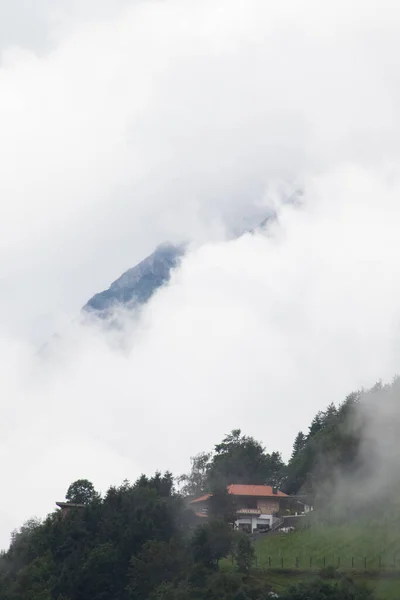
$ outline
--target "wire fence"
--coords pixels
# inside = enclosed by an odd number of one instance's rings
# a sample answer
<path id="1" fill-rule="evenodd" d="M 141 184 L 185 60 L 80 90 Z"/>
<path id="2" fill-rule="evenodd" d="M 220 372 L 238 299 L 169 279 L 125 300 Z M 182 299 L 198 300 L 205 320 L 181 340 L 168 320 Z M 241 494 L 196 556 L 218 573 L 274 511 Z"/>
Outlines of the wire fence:
<path id="1" fill-rule="evenodd" d="M 255 557 L 255 566 L 259 568 L 272 569 L 290 569 L 309 570 L 332 569 L 366 571 L 400 571 L 400 552 L 389 556 L 362 557 L 358 556 L 311 556 L 270 556 L 261 558 Z"/>

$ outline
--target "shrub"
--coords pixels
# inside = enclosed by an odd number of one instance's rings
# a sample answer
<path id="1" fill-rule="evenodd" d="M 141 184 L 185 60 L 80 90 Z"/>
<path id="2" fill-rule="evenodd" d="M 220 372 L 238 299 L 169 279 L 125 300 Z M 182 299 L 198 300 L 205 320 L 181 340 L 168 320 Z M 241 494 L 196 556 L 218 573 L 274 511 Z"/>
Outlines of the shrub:
<path id="1" fill-rule="evenodd" d="M 235 535 L 233 549 L 233 556 L 236 563 L 237 569 L 244 574 L 248 574 L 253 563 L 255 558 L 255 554 L 253 545 L 247 535 L 240 532 Z"/>
<path id="2" fill-rule="evenodd" d="M 331 565 L 323 568 L 319 571 L 319 577 L 322 579 L 330 579 L 328 580 L 336 579 L 340 576 L 338 571 L 336 567 L 335 567 Z"/>
<path id="3" fill-rule="evenodd" d="M 283 596 L 283 600 L 374 600 L 374 593 L 364 585 L 355 584 L 351 579 L 344 579 L 332 585 L 327 582 L 317 579 L 310 583 L 302 583 L 296 586 L 291 587 L 287 593 Z"/>

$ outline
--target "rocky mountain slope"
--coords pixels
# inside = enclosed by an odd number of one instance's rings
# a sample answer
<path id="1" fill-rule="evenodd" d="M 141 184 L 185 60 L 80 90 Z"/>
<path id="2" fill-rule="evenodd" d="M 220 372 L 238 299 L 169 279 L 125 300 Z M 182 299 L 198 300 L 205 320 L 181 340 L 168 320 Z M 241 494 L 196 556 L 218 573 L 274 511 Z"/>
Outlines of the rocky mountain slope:
<path id="1" fill-rule="evenodd" d="M 147 302 L 156 290 L 169 281 L 172 269 L 176 267 L 184 253 L 184 247 L 166 243 L 157 247 L 153 253 L 138 264 L 121 275 L 117 280 L 112 283 L 108 289 L 94 295 L 83 308 L 83 311 L 93 313 L 99 316 L 107 316 L 115 307 L 122 305 L 129 308 L 142 305 Z"/>
<path id="2" fill-rule="evenodd" d="M 138 264 L 121 275 L 117 280 L 112 283 L 108 289 L 94 295 L 82 309 L 84 313 L 89 313 L 101 317 L 107 317 L 118 305 L 127 308 L 133 308 L 145 304 L 159 287 L 168 283 L 172 269 L 178 266 L 180 260 L 185 252 L 185 247 L 181 245 L 176 245 L 169 243 L 163 243 L 157 247 L 153 253 Z M 277 216 L 274 211 L 270 211 L 260 223 L 252 228 L 245 228 L 235 233 L 234 237 L 239 237 L 244 234 L 254 233 L 258 230 L 266 228 L 268 224 L 276 220 Z M 294 193 L 285 202 L 295 204 L 297 197 Z"/>

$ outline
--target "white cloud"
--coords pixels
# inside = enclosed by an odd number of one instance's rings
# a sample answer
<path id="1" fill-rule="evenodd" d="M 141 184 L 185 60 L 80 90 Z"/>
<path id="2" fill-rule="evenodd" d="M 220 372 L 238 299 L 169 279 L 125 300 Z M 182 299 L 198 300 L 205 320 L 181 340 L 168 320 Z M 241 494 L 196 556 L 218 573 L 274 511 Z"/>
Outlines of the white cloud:
<path id="1" fill-rule="evenodd" d="M 0 514 L 0 540 L 5 543 L 9 530 L 25 516 L 49 510 L 73 477 L 91 476 L 100 487 L 157 468 L 185 469 L 190 454 L 209 447 L 234 425 L 263 440 L 269 448 L 288 451 L 297 428 L 305 427 L 316 410 L 379 377 L 390 378 L 397 369 L 399 355 L 398 316 L 399 299 L 397 241 L 400 216 L 397 165 L 399 150 L 399 84 L 394 63 L 399 51 L 399 12 L 391 2 L 359 1 L 334 3 L 253 0 L 149 1 L 105 6 L 101 15 L 87 2 L 72 20 L 58 19 L 42 10 L 52 44 L 38 53 L 30 39 L 3 50 L 0 72 L 0 260 L 1 356 L 5 374 L 0 383 L 2 403 L 0 453 L 7 465 L 2 476 L 10 495 Z M 196 244 L 167 289 L 161 290 L 133 325 L 127 325 L 130 343 L 125 353 L 114 350 L 100 332 L 68 324 L 87 299 L 165 240 L 193 239 Z M 270 203 L 280 206 L 281 190 L 304 186 L 304 207 L 282 209 L 273 238 L 260 234 L 224 242 L 226 232 L 260 218 Z M 42 340 L 58 329 L 64 334 L 54 358 L 39 361 L 28 344 Z"/>

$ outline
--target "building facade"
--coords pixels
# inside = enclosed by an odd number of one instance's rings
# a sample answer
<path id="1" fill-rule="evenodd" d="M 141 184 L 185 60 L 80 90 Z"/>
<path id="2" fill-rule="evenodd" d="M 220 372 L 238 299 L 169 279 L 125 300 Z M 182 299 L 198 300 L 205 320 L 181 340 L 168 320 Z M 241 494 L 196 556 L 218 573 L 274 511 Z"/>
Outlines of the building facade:
<path id="1" fill-rule="evenodd" d="M 233 495 L 236 513 L 236 518 L 235 525 L 237 529 L 251 533 L 273 529 L 277 524 L 281 522 L 283 517 L 290 514 L 297 515 L 301 515 L 306 512 L 303 504 L 277 489 L 267 485 L 253 485 L 233 484 L 227 487 L 229 493 Z M 190 502 L 191 507 L 199 518 L 204 519 L 208 518 L 209 500 L 212 494 L 207 494 L 203 496 L 195 499 Z"/>

